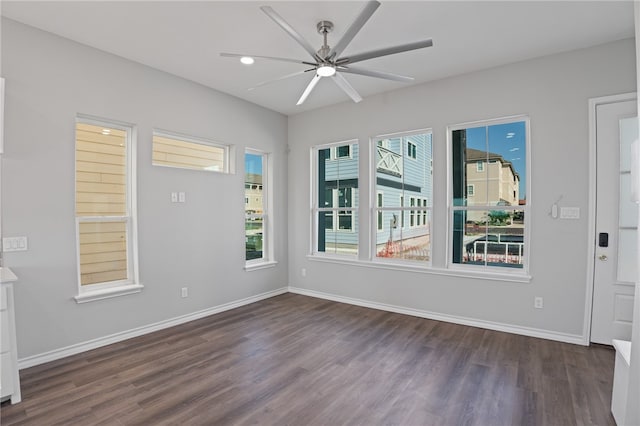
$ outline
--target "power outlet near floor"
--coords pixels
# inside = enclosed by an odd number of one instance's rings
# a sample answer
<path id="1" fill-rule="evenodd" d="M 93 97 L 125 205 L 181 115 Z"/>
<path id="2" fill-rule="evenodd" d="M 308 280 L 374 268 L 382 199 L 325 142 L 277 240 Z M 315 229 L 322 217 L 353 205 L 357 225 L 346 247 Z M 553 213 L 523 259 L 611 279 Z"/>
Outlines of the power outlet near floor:
<path id="1" fill-rule="evenodd" d="M 536 296 L 535 298 L 534 296 L 534 308 L 539 309 L 543 309 L 544 305 L 543 301 L 543 297 Z"/>
<path id="2" fill-rule="evenodd" d="M 187 298 L 188 296 L 188 289 L 187 287 L 183 287 L 182 289 L 181 287 L 181 297 L 183 298 Z"/>

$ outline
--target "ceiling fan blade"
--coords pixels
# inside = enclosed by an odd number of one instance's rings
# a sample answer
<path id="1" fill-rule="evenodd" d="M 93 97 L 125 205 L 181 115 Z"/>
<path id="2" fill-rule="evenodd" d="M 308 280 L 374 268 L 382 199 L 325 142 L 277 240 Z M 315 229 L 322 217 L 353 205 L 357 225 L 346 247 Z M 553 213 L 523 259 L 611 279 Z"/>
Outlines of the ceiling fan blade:
<path id="1" fill-rule="evenodd" d="M 396 81 L 405 82 L 410 82 L 414 81 L 414 77 L 405 76 L 397 74 L 390 73 L 372 70 L 357 68 L 349 66 L 348 68 L 339 68 L 339 72 L 361 75 Z"/>
<path id="2" fill-rule="evenodd" d="M 335 83 L 356 103 L 362 101 L 362 98 L 346 79 L 338 72 L 331 77 Z"/>
<path id="3" fill-rule="evenodd" d="M 337 59 L 336 61 L 336 65 L 344 65 L 358 62 L 374 58 L 395 54 L 407 51 L 430 47 L 433 45 L 432 39 L 428 39 L 426 40 L 420 41 L 391 47 L 374 50 Z"/>
<path id="4" fill-rule="evenodd" d="M 301 35 L 278 14 L 269 6 L 261 6 L 260 9 L 275 22 L 307 51 L 315 61 L 317 59 L 315 50 Z"/>
<path id="5" fill-rule="evenodd" d="M 377 9 L 380 5 L 379 1 L 373 0 L 368 2 L 360 13 L 335 46 L 329 51 L 328 57 L 339 56 Z"/>
<path id="6" fill-rule="evenodd" d="M 282 80 L 304 74 L 309 71 L 313 71 L 313 69 L 309 70 L 305 70 L 285 75 L 281 77 L 274 79 L 261 82 L 256 85 L 252 87 L 247 89 L 247 90 L 251 91 L 257 88 Z"/>
<path id="7" fill-rule="evenodd" d="M 232 57 L 237 58 L 246 57 L 257 58 L 295 63 L 315 66 L 318 64 L 314 62 L 306 62 L 301 60 L 295 59 L 268 56 L 254 55 L 247 54 L 225 53 L 220 53 L 220 56 L 225 57 Z"/>
<path id="8" fill-rule="evenodd" d="M 306 99 L 309 95 L 317 83 L 321 78 L 317 73 L 310 82 L 306 88 L 302 95 L 299 99 L 296 105 L 300 105 L 305 102 Z"/>

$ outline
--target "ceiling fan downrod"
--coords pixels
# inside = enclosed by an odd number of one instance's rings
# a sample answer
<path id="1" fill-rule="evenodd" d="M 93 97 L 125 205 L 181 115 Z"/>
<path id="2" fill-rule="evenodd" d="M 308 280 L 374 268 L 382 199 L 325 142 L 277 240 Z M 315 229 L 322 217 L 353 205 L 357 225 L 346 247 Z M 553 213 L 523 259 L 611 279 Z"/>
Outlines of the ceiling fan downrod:
<path id="1" fill-rule="evenodd" d="M 323 20 L 317 23 L 317 29 L 318 33 L 322 35 L 324 43 L 322 47 L 318 50 L 317 54 L 322 62 L 327 62 L 331 60 L 328 56 L 331 49 L 327 42 L 327 35 L 333 30 L 334 26 L 332 22 Z"/>

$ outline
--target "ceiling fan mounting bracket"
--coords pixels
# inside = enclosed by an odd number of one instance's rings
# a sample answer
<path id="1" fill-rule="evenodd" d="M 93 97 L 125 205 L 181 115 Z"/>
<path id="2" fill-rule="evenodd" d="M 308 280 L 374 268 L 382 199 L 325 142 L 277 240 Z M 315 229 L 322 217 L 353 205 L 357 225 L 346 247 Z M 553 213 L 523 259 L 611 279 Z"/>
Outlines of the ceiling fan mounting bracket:
<path id="1" fill-rule="evenodd" d="M 333 30 L 334 26 L 334 24 L 330 21 L 326 21 L 324 20 L 317 23 L 317 30 L 319 34 L 323 35 L 329 33 Z"/>

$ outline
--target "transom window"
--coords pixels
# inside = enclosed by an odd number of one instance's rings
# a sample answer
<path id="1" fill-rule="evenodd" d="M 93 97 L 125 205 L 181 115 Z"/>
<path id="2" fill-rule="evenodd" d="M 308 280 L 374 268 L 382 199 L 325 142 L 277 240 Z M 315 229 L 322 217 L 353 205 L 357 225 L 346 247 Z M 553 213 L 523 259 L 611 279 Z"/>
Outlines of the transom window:
<path id="1" fill-rule="evenodd" d="M 217 143 L 206 139 L 193 137 L 165 131 L 154 130 L 153 134 L 152 153 L 152 164 L 158 166 L 174 167 L 205 171 L 216 172 L 229 173 L 229 146 Z"/>

